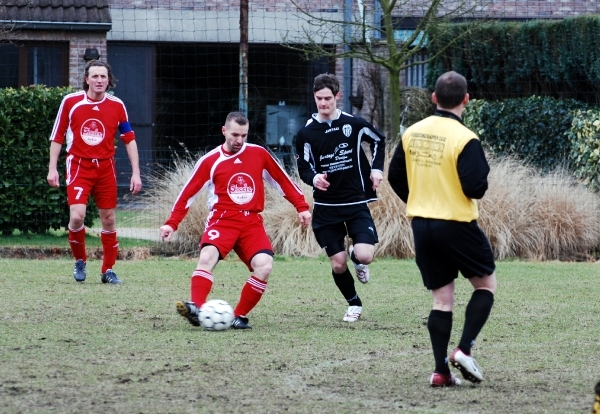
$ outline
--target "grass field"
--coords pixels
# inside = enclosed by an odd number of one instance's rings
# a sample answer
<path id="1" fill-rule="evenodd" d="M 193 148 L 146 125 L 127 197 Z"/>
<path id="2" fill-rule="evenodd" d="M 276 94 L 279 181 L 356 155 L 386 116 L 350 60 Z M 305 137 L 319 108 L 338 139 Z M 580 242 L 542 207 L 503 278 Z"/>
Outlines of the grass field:
<path id="1" fill-rule="evenodd" d="M 117 229 L 118 230 L 120 247 L 125 249 L 138 247 L 141 245 L 150 245 L 143 235 L 149 234 L 158 235 L 158 229 L 163 223 L 164 218 L 153 215 L 149 215 L 142 211 L 124 208 L 118 208 L 116 211 Z M 0 235 L 0 247 L 11 247 L 15 246 L 24 247 L 50 247 L 69 248 L 67 237 L 67 229 L 61 229 L 57 230 L 51 229 L 48 232 L 39 234 L 29 233 L 23 233 L 16 229 L 10 236 Z M 101 247 L 99 232 L 102 226 L 100 219 L 96 219 L 91 229 L 86 229 L 86 246 L 89 248 L 97 248 Z"/>
<path id="2" fill-rule="evenodd" d="M 600 352 L 598 282 L 600 263 L 502 262 L 498 264 L 499 287 L 493 312 L 473 351 L 483 369 L 485 382 L 447 389 L 431 389 L 427 383 L 434 365 L 425 321 L 431 306 L 430 294 L 422 287 L 415 262 L 380 259 L 371 265 L 371 283 L 357 286 L 365 307 L 362 320 L 352 325 L 341 321 L 345 306 L 333 284 L 327 259 L 289 259 L 278 257 L 267 292 L 249 318 L 254 330 L 209 332 L 192 327 L 175 313 L 174 301 L 188 298 L 190 275 L 196 261 L 171 258 L 117 262 L 116 271 L 124 281 L 122 286 L 102 285 L 99 279 L 100 260 L 89 260 L 87 282 L 78 285 L 71 276 L 71 259 L 33 260 L 0 259 L 1 276 L 0 327 L 0 412 L 13 413 L 342 413 L 590 413 L 594 388 L 600 376 Z M 217 266 L 212 297 L 226 300 L 235 305 L 248 271 L 239 261 L 229 260 Z M 468 281 L 458 281 L 452 347 L 458 341 L 466 302 L 471 294 Z"/>

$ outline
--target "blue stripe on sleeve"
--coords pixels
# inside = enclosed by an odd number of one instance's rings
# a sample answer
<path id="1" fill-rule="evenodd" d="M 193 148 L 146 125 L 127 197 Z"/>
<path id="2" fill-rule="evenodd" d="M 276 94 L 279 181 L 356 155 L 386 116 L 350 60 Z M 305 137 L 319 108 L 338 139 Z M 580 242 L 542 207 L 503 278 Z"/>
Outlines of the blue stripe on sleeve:
<path id="1" fill-rule="evenodd" d="M 125 122 L 118 125 L 120 126 L 118 127 L 121 134 L 124 134 L 128 132 L 131 132 L 132 130 L 131 126 L 129 122 Z"/>

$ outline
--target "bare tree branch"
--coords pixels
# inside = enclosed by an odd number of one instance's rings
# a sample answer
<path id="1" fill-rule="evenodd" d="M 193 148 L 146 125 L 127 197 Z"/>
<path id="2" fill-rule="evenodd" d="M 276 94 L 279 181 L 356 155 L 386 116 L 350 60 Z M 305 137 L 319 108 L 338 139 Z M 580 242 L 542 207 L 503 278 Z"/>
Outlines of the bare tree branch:
<path id="1" fill-rule="evenodd" d="M 356 59 L 371 63 L 389 72 L 388 81 L 390 128 L 389 135 L 395 139 L 399 130 L 401 109 L 400 105 L 401 91 L 399 81 L 401 72 L 413 66 L 425 64 L 436 58 L 460 39 L 456 38 L 432 55 L 421 58 L 421 51 L 427 47 L 428 42 L 434 41 L 434 33 L 440 33 L 438 29 L 445 24 L 454 22 L 469 23 L 476 27 L 486 21 L 488 11 L 487 6 L 493 2 L 488 0 L 357 0 L 361 4 L 352 10 L 352 19 L 348 22 L 342 17 L 335 17 L 344 13 L 329 13 L 315 12 L 310 9 L 310 1 L 300 4 L 300 0 L 290 0 L 297 10 L 297 16 L 303 24 L 301 31 L 289 32 L 284 35 L 282 43 L 285 47 L 302 52 L 307 59 L 325 57 L 333 59 Z M 403 23 L 411 21 L 413 30 L 402 31 L 405 37 L 397 38 L 397 30 Z M 380 21 L 374 21 L 379 7 Z M 465 31 L 461 36 L 469 36 L 471 31 Z M 344 45 L 344 48 L 330 47 L 333 45 Z M 340 11 L 345 3 L 340 0 Z"/>

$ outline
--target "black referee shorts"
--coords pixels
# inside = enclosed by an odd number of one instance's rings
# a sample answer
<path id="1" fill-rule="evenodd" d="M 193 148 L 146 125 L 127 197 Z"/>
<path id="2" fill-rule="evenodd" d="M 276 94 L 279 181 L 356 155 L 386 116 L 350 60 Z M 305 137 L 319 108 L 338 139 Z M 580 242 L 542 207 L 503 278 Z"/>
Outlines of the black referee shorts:
<path id="1" fill-rule="evenodd" d="M 354 242 L 373 244 L 377 243 L 378 239 L 375 225 L 368 206 L 365 202 L 359 204 L 340 206 L 327 206 L 315 204 L 313 209 L 312 226 L 315 237 L 320 246 L 324 248 L 330 244 L 342 240 L 348 235 L 352 238 Z"/>
<path id="2" fill-rule="evenodd" d="M 495 264 L 492 250 L 487 238 L 475 221 L 467 223 L 462 222 L 414 217 L 411 222 L 414 237 L 416 262 L 420 270 L 425 287 L 430 290 L 438 289 L 450 283 L 458 277 L 458 271 L 466 278 L 478 276 L 491 275 L 495 269 Z"/>

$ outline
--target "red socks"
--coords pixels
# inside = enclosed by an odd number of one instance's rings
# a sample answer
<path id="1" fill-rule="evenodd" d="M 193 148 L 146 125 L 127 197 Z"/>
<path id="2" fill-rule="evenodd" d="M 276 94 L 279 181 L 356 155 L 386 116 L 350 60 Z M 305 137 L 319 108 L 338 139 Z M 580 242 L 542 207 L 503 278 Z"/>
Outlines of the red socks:
<path id="1" fill-rule="evenodd" d="M 112 269 L 116 261 L 118 252 L 118 243 L 116 231 L 109 232 L 109 231 L 102 230 L 100 236 L 101 242 L 103 249 L 103 261 L 101 271 L 104 274 L 108 269 Z M 83 226 L 79 229 L 74 230 L 69 228 L 68 240 L 71 248 L 72 254 L 76 261 L 82 259 L 85 263 L 87 260 L 85 241 L 85 234 L 86 236 L 85 226 Z"/>
<path id="2" fill-rule="evenodd" d="M 213 278 L 212 274 L 204 270 L 196 269 L 193 274 L 191 280 L 191 301 L 195 303 L 198 308 L 204 304 L 212 288 L 213 282 Z"/>
<path id="3" fill-rule="evenodd" d="M 240 299 L 238 304 L 234 310 L 234 316 L 246 316 L 256 305 L 260 300 L 266 288 L 267 282 L 264 282 L 252 275 L 245 284 L 242 289 Z"/>
<path id="4" fill-rule="evenodd" d="M 71 248 L 72 254 L 76 261 L 81 259 L 86 263 L 87 257 L 85 243 L 85 227 L 83 226 L 80 228 L 73 231 L 70 227 L 68 230 L 68 240 Z"/>
<path id="5" fill-rule="evenodd" d="M 266 288 L 267 283 L 260 280 L 252 275 L 243 286 L 239 302 L 234 311 L 234 316 L 245 316 L 253 309 L 260 300 Z M 210 272 L 200 269 L 196 269 L 193 274 L 191 280 L 191 301 L 195 303 L 198 308 L 204 304 L 211 291 L 213 284 L 213 277 Z"/>
<path id="6" fill-rule="evenodd" d="M 103 249 L 103 260 L 101 272 L 105 274 L 108 269 L 112 269 L 116 261 L 118 252 L 118 248 L 117 231 L 108 231 L 102 230 L 100 236 L 101 241 Z"/>

